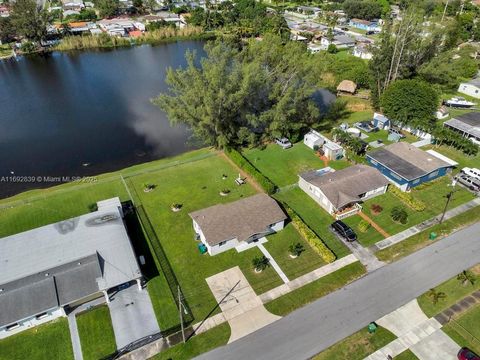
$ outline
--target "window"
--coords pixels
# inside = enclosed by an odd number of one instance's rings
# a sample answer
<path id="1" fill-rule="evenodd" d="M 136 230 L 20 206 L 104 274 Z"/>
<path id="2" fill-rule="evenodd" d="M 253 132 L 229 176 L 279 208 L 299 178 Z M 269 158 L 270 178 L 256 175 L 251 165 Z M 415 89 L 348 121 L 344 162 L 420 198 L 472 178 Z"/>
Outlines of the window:
<path id="1" fill-rule="evenodd" d="M 378 162 L 372 159 L 370 159 L 370 163 L 373 165 L 377 165 L 378 163 Z"/>
<path id="2" fill-rule="evenodd" d="M 38 320 L 42 319 L 48 316 L 48 313 L 47 312 L 43 312 L 43 313 L 37 315 L 36 318 Z"/>
<path id="3" fill-rule="evenodd" d="M 402 178 L 398 176 L 398 175 L 391 171 L 390 174 L 392 177 L 398 180 L 402 180 Z"/>
<path id="4" fill-rule="evenodd" d="M 6 328 L 7 331 L 10 331 L 19 327 L 19 324 L 17 323 L 13 323 L 15 324 L 8 325 Z"/>
<path id="5" fill-rule="evenodd" d="M 225 245 L 227 242 L 228 241 L 223 241 L 221 242 L 217 245 L 221 246 Z"/>
<path id="6" fill-rule="evenodd" d="M 439 171 L 437 171 L 439 170 L 435 171 L 429 174 L 428 177 L 428 178 L 432 178 L 438 175 Z"/>
<path id="7" fill-rule="evenodd" d="M 420 179 L 417 179 L 413 181 L 412 184 L 418 184 L 420 181 Z"/>

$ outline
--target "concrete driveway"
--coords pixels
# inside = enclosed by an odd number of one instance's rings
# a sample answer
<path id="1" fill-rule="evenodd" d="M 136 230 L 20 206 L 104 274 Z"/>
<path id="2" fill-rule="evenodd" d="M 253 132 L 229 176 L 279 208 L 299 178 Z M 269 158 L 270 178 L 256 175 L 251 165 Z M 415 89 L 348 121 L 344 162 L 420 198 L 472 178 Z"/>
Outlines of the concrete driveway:
<path id="1" fill-rule="evenodd" d="M 154 334 L 160 331 L 155 315 L 150 298 L 146 289 L 139 290 L 137 285 L 133 285 L 128 288 L 110 296 L 111 302 L 108 304 L 110 311 L 117 347 L 118 350 L 133 342 L 146 336 Z"/>
<path id="2" fill-rule="evenodd" d="M 261 300 L 256 294 L 250 285 L 238 266 L 217 274 L 206 279 L 206 280 L 231 328 L 230 343 L 243 337 L 281 318 L 272 314 L 265 309 Z"/>

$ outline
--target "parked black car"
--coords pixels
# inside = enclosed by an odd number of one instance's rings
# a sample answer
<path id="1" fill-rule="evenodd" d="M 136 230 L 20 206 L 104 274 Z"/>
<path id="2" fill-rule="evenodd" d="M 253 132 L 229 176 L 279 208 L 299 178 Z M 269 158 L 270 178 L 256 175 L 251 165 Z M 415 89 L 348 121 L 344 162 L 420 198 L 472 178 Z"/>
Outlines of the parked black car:
<path id="1" fill-rule="evenodd" d="M 354 231 L 347 225 L 343 222 L 339 220 L 338 220 L 331 224 L 331 229 L 347 241 L 352 242 L 357 240 L 357 237 Z"/>

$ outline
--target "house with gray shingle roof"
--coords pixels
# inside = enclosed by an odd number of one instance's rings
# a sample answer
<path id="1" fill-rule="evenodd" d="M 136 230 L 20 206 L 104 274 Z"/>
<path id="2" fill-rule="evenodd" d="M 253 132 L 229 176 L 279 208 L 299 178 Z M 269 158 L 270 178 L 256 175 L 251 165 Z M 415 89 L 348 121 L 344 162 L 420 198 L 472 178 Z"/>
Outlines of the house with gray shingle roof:
<path id="1" fill-rule="evenodd" d="M 463 137 L 467 138 L 471 141 L 476 144 L 480 144 L 480 112 L 471 112 L 456 116 L 456 117 L 444 122 L 444 127 L 446 127 L 461 134 Z"/>
<path id="2" fill-rule="evenodd" d="M 209 254 L 214 255 L 236 247 L 242 244 L 251 243 L 265 236 L 283 229 L 285 220 L 288 218 L 274 199 L 265 194 L 258 194 L 240 200 L 225 204 L 219 204 L 201 210 L 195 211 L 189 214 L 193 221 L 193 227 L 198 238 L 206 247 Z"/>
<path id="3" fill-rule="evenodd" d="M 98 211 L 0 239 L 0 338 L 6 337 L 14 333 L 61 316 L 65 316 L 64 308 L 68 306 L 72 307 L 104 295 L 109 303 L 108 290 L 122 284 L 133 281 L 140 283 L 142 275 L 123 220 L 123 213 L 119 198 L 97 202 Z"/>
<path id="4" fill-rule="evenodd" d="M 385 193 L 389 182 L 379 171 L 371 167 L 364 165 L 356 165 L 337 171 L 321 169 L 306 172 L 299 175 L 299 187 L 319 204 L 323 208 L 330 214 L 335 216 L 338 220 L 354 214 L 361 210 L 361 203 L 366 200 L 375 196 Z"/>

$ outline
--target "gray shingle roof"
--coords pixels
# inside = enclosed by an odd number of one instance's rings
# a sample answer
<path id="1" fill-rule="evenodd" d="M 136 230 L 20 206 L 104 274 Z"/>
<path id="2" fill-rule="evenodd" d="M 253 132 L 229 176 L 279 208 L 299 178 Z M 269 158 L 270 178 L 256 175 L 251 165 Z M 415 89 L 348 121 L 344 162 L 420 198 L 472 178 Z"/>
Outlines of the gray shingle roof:
<path id="1" fill-rule="evenodd" d="M 267 231 L 269 226 L 286 219 L 287 217 L 274 199 L 265 194 L 258 194 L 253 196 L 230 203 L 217 205 L 193 212 L 189 214 L 194 221 L 200 226 L 208 244 L 213 246 L 223 241 L 236 238 L 240 241 L 244 241 L 253 235 L 263 233 Z"/>
<path id="2" fill-rule="evenodd" d="M 451 165 L 430 154 L 419 149 L 412 145 L 405 142 L 398 142 L 368 153 L 367 155 L 374 160 L 408 180 L 413 180 L 417 178 L 428 174 L 438 169 L 445 167 L 450 167 Z"/>
<path id="3" fill-rule="evenodd" d="M 344 169 L 322 175 L 315 170 L 299 174 L 303 179 L 313 185 L 318 187 L 333 205 L 337 209 L 353 202 L 357 202 L 361 200 L 359 196 L 369 191 L 374 190 L 387 185 L 389 182 L 377 169 L 364 165 L 355 165 Z"/>
<path id="4" fill-rule="evenodd" d="M 456 117 L 445 122 L 444 124 L 448 126 L 467 133 L 480 139 L 480 112 L 472 112 L 456 116 Z"/>

